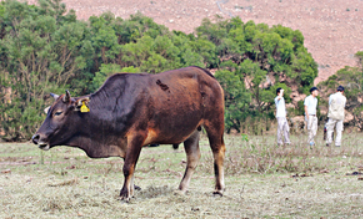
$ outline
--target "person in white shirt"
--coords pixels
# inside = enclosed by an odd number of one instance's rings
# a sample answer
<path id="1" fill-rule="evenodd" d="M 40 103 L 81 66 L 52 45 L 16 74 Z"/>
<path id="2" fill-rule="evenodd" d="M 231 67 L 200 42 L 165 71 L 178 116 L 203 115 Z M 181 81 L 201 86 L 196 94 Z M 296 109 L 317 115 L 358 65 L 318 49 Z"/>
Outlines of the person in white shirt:
<path id="1" fill-rule="evenodd" d="M 318 126 L 317 111 L 318 100 L 317 97 L 319 93 L 318 89 L 316 87 L 312 87 L 310 90 L 311 95 L 305 98 L 304 104 L 305 114 L 305 119 L 307 122 L 307 126 L 309 135 L 309 139 L 308 141 L 311 147 L 315 145 L 314 137 L 316 136 Z"/>
<path id="2" fill-rule="evenodd" d="M 286 112 L 285 101 L 283 96 L 284 90 L 281 88 L 277 88 L 276 92 L 277 96 L 274 100 L 275 101 L 276 109 L 276 118 L 278 123 L 277 136 L 277 141 L 279 145 L 283 145 L 282 137 L 281 135 L 283 132 L 283 134 L 285 138 L 285 144 L 290 144 L 289 133 L 289 125 L 286 118 Z"/>
<path id="3" fill-rule="evenodd" d="M 330 95 L 329 102 L 329 110 L 328 117 L 329 119 L 326 125 L 327 132 L 326 145 L 327 146 L 329 147 L 332 142 L 332 135 L 334 131 L 334 126 L 336 129 L 335 147 L 340 147 L 343 128 L 343 123 L 345 115 L 346 96 L 343 96 L 345 90 L 343 86 L 339 86 L 336 93 Z"/>

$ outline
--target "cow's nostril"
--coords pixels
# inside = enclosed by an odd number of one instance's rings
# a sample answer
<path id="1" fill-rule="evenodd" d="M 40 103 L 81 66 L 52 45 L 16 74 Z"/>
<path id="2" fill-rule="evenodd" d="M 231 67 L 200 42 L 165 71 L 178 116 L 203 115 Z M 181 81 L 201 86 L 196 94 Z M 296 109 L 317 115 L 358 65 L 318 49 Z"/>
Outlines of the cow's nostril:
<path id="1" fill-rule="evenodd" d="M 34 136 L 33 134 L 32 141 L 34 144 L 38 144 L 38 143 L 40 136 L 39 134 L 35 134 Z"/>

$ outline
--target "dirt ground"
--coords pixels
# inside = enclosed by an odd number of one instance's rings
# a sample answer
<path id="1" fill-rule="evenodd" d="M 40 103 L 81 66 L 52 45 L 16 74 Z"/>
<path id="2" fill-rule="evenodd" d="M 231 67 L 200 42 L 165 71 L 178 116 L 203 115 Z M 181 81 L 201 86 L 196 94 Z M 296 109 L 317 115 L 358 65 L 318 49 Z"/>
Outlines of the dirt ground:
<path id="1" fill-rule="evenodd" d="M 178 186 L 185 167 L 185 155 L 182 147 L 175 152 L 170 145 L 152 148 L 144 148 L 137 167 L 135 183 L 143 189 L 136 192 L 136 197 L 128 204 L 121 202 L 118 197 L 123 181 L 122 168 L 123 161 L 117 158 L 99 159 L 90 159 L 81 150 L 64 147 L 54 148 L 47 152 L 43 152 L 30 143 L 16 144 L 0 144 L 0 218 L 362 218 L 363 214 L 363 187 L 362 134 L 350 134 L 343 137 L 344 145 L 340 148 L 326 148 L 320 140 L 315 148 L 311 148 L 304 143 L 304 135 L 292 137 L 294 144 L 286 147 L 276 147 L 274 136 L 261 136 L 251 137 L 247 143 L 241 136 L 226 136 L 227 151 L 225 164 L 226 172 L 226 191 L 224 197 L 216 197 L 212 195 L 214 184 L 212 157 L 206 137 L 201 138 L 202 159 L 191 181 L 190 189 L 186 195 L 176 195 L 175 190 Z"/>
<path id="2" fill-rule="evenodd" d="M 209 0 L 205 1 L 197 0 L 135 0 L 131 1 L 127 0 L 63 0 L 68 9 L 74 9 L 79 19 L 87 19 L 93 15 L 99 15 L 109 10 L 116 15 L 123 18 L 127 18 L 132 14 L 139 12 L 154 19 L 157 23 L 165 25 L 171 29 L 184 31 L 189 33 L 194 31 L 194 29 L 200 25 L 203 18 L 208 18 L 213 19 L 215 15 L 219 15 L 225 18 L 229 18 L 233 16 L 239 16 L 245 22 L 253 20 L 257 23 L 264 22 L 271 26 L 279 24 L 302 31 L 305 38 L 305 46 L 319 65 L 319 75 L 315 83 L 325 80 L 331 75 L 341 68 L 347 65 L 352 66 L 356 65 L 356 61 L 353 55 L 358 51 L 363 51 L 363 45 L 363 4 L 363 0 L 326 0 L 322 1 L 310 0 L 218 0 Z M 34 4 L 38 0 L 28 0 L 29 4 Z"/>

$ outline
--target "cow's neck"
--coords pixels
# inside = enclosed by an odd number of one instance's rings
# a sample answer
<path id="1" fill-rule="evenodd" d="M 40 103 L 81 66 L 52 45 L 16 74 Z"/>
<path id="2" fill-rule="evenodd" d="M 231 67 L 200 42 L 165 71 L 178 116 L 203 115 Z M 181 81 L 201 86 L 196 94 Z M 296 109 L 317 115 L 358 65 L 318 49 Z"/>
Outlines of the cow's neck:
<path id="1" fill-rule="evenodd" d="M 136 100 L 134 96 L 125 94 L 126 90 L 122 89 L 107 90 L 106 88 L 103 88 L 98 91 L 90 96 L 90 100 L 89 104 L 90 112 L 86 115 L 87 119 L 87 128 L 89 132 L 87 134 L 90 138 L 103 139 L 101 142 L 106 143 L 112 142 L 124 137 L 126 133 L 128 127 L 130 127 L 133 122 L 133 116 L 135 112 Z"/>
<path id="2" fill-rule="evenodd" d="M 124 75 L 114 75 L 108 79 L 102 87 L 97 91 L 89 96 L 91 101 L 88 104 L 90 111 L 82 115 L 81 122 L 79 122 L 78 133 L 69 143 L 70 146 L 79 148 L 85 151 L 88 156 L 95 158 L 120 156 L 124 156 L 124 151 L 126 147 L 126 139 L 124 138 L 128 128 L 131 125 L 126 122 L 132 122 L 132 119 L 134 111 L 135 101 L 132 95 L 127 95 L 126 83 L 127 83 Z"/>
<path id="3" fill-rule="evenodd" d="M 71 139 L 69 143 L 67 145 L 83 150 L 90 158 L 98 158 L 119 157 L 124 157 L 125 155 L 125 150 L 126 142 L 120 141 L 122 143 L 117 145 L 112 143 L 106 144 L 100 142 L 95 139 L 87 137 L 82 136 L 78 136 L 78 137 Z"/>

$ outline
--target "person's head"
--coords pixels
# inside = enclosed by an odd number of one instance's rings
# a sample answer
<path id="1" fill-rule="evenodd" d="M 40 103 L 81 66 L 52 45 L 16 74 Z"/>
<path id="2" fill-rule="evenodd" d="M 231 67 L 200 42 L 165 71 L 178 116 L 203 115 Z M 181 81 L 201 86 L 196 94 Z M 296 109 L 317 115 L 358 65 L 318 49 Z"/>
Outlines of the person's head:
<path id="1" fill-rule="evenodd" d="M 276 95 L 279 95 L 282 89 L 281 87 L 280 87 L 276 89 Z"/>
<path id="2" fill-rule="evenodd" d="M 340 85 L 337 89 L 337 93 L 338 92 L 344 93 L 344 89 L 345 90 L 343 86 Z"/>
<path id="3" fill-rule="evenodd" d="M 312 87 L 310 90 L 311 95 L 315 97 L 317 97 L 319 93 L 318 88 L 316 87 Z"/>

